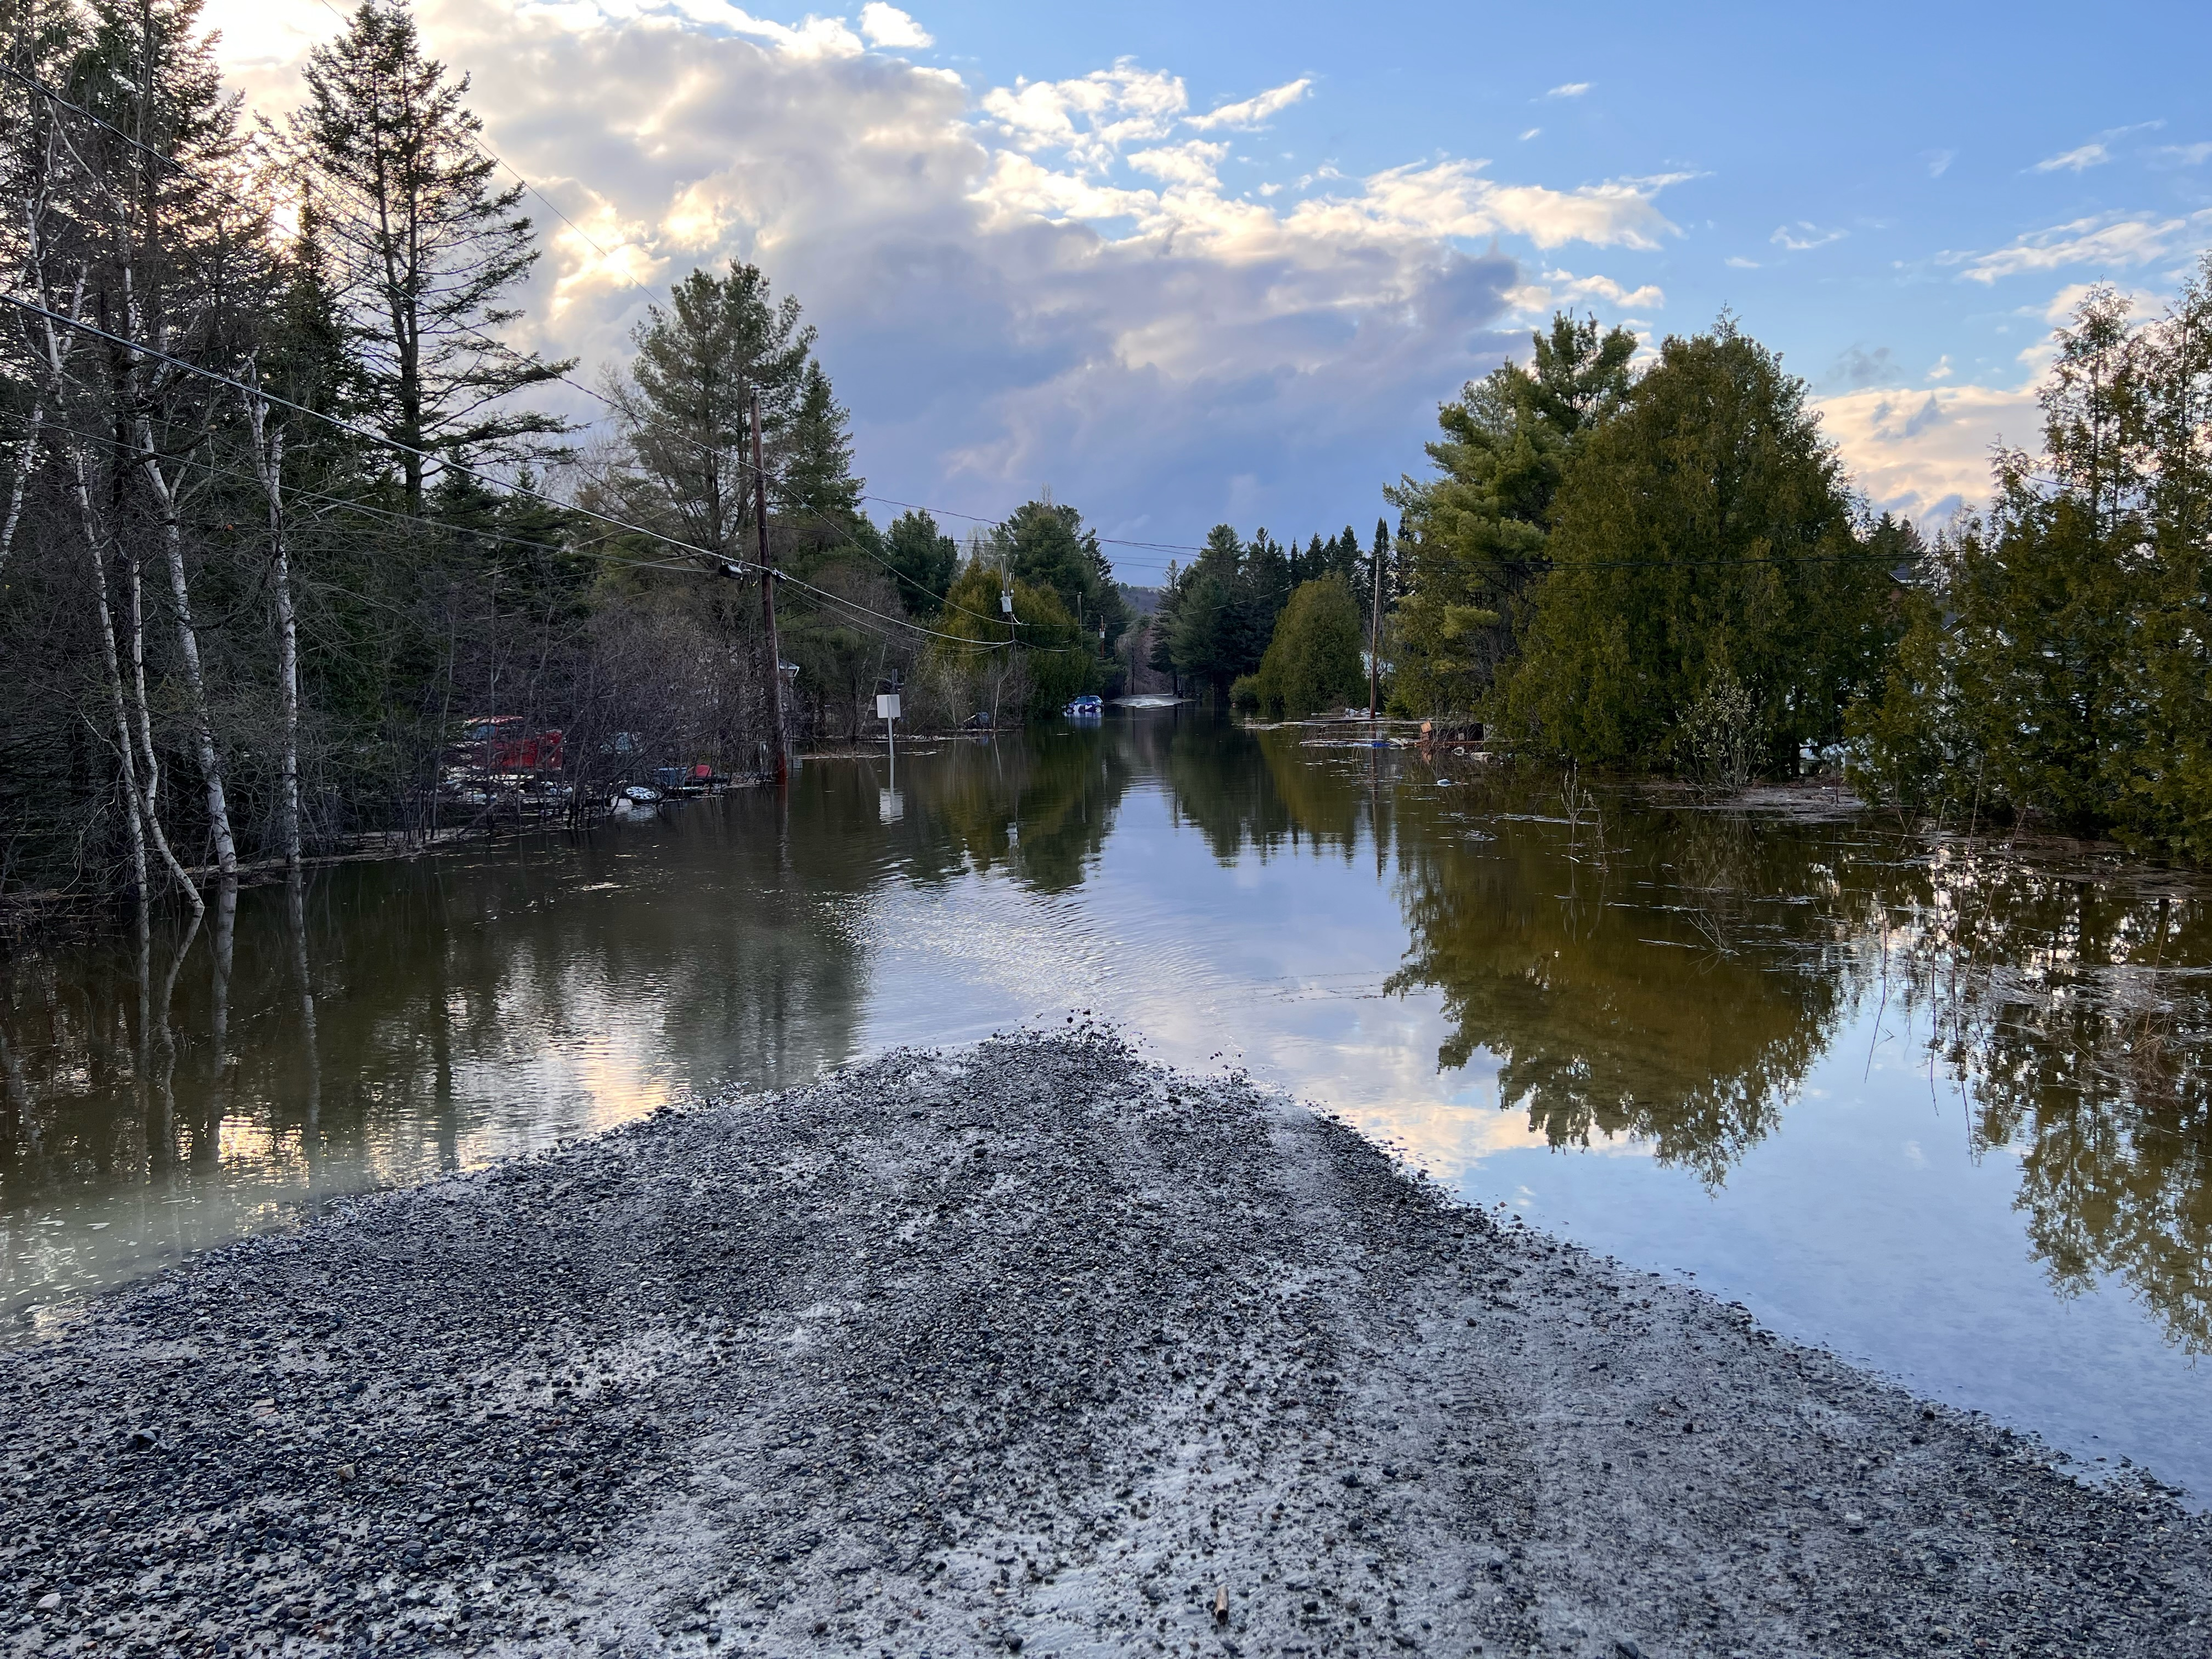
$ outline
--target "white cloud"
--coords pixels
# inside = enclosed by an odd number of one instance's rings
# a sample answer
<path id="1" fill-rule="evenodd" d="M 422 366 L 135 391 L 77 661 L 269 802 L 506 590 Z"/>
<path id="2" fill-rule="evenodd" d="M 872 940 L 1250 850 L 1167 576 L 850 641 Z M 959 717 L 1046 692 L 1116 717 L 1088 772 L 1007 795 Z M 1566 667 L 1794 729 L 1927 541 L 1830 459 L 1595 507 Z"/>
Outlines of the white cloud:
<path id="1" fill-rule="evenodd" d="M 1955 372 L 1948 354 L 1944 354 L 1939 359 L 1936 364 L 1928 371 L 1925 379 L 1931 382 L 1942 381 L 1952 378 Z"/>
<path id="2" fill-rule="evenodd" d="M 1541 127 L 1530 127 L 1519 134 L 1519 142 L 1528 142 L 1540 136 L 1542 131 Z"/>
<path id="3" fill-rule="evenodd" d="M 1179 185 L 1193 190 L 1218 191 L 1218 167 L 1229 150 L 1226 144 L 1193 140 L 1183 143 L 1134 152 L 1127 158 L 1132 167 L 1173 185 Z"/>
<path id="4" fill-rule="evenodd" d="M 1139 68 L 1125 58 L 1111 68 L 1060 82 L 1018 81 L 1012 88 L 994 88 L 982 99 L 982 107 L 1024 150 L 1061 149 L 1080 167 L 1095 169 L 1109 165 L 1122 145 L 1167 137 L 1187 107 L 1187 93 L 1180 77 Z"/>
<path id="5" fill-rule="evenodd" d="M 1199 131 L 1251 131 L 1258 128 L 1274 115 L 1304 99 L 1311 88 L 1310 79 L 1302 77 L 1242 101 L 1220 106 L 1206 114 L 1186 118 L 1186 125 Z"/>
<path id="6" fill-rule="evenodd" d="M 1656 285 L 1644 284 L 1632 289 L 1610 277 L 1602 275 L 1579 276 L 1561 269 L 1543 272 L 1540 281 L 1526 283 L 1511 292 L 1515 311 L 1541 315 L 1562 307 L 1571 308 L 1600 300 L 1619 311 L 1664 307 L 1664 292 Z"/>
<path id="7" fill-rule="evenodd" d="M 1579 98 L 1591 90 L 1594 83 L 1583 82 L 1565 83 L 1549 89 L 1544 96 L 1552 99 L 1568 99 Z"/>
<path id="8" fill-rule="evenodd" d="M 1804 252 L 1826 246 L 1844 239 L 1849 234 L 1841 228 L 1820 228 L 1808 222 L 1801 221 L 1795 224 L 1778 227 L 1770 238 L 1771 242 L 1790 252 Z"/>
<path id="9" fill-rule="evenodd" d="M 2087 265 L 2116 268 L 2144 264 L 2197 243 L 2212 232 L 2212 208 L 2184 216 L 2160 220 L 2118 216 L 2087 216 L 2021 237 L 2006 247 L 1985 253 L 1948 252 L 1938 257 L 1942 264 L 1963 264 L 1962 277 L 1988 284 L 2013 275 Z"/>
<path id="10" fill-rule="evenodd" d="M 1923 152 L 1921 159 L 1925 162 L 1928 176 L 1932 179 L 1942 177 L 1956 158 L 1957 151 L 1948 149 Z"/>
<path id="11" fill-rule="evenodd" d="M 1730 268 L 1742 270 L 1757 270 L 1761 268 L 1760 263 L 1741 256 L 1731 255 L 1725 259 L 1724 264 Z"/>
<path id="12" fill-rule="evenodd" d="M 2063 170 L 2078 173 L 2108 162 L 2112 159 L 2106 145 L 2100 142 L 2091 142 L 2036 162 L 2032 170 L 2038 173 L 2049 173 Z"/>
<path id="13" fill-rule="evenodd" d="M 821 354 L 855 416 L 860 465 L 884 494 L 988 513 L 1004 509 L 1048 480 L 1106 529 L 1142 519 L 1191 531 L 1226 516 L 1325 524 L 1375 507 L 1375 486 L 1419 451 L 1437 401 L 1514 349 L 1508 292 L 1522 283 L 1516 256 L 1494 246 L 1653 250 L 1676 234 L 1658 201 L 1680 174 L 1563 185 L 1500 178 L 1480 160 L 1431 159 L 1352 179 L 1324 167 L 1293 184 L 1287 171 L 1233 195 L 1219 182 L 1228 131 L 1311 94 L 1297 82 L 1194 119 L 1181 77 L 1125 60 L 1088 75 L 972 91 L 952 71 L 884 56 L 891 20 L 863 9 L 860 36 L 835 19 L 771 25 L 716 0 L 418 0 L 429 48 L 476 80 L 471 97 L 493 143 L 582 229 L 571 233 L 544 213 L 546 257 L 524 295 L 516 343 L 599 365 L 622 358 L 645 296 L 690 269 L 750 258 L 821 327 Z M 337 24 L 313 0 L 215 0 L 246 24 L 220 51 L 258 108 L 295 100 L 299 57 Z M 1632 278 L 1559 273 L 1544 280 L 1577 300 L 1645 309 L 1663 296 Z"/>
<path id="14" fill-rule="evenodd" d="M 908 13 L 881 0 L 869 0 L 861 9 L 860 31 L 872 46 L 890 50 L 927 48 L 934 44 L 933 38 Z"/>
<path id="15" fill-rule="evenodd" d="M 2168 165 L 2195 166 L 2212 158 L 2212 143 L 2197 143 L 2192 144 L 2160 146 L 2152 153 L 2160 161 Z"/>
<path id="16" fill-rule="evenodd" d="M 2040 411 L 2033 382 L 2011 389 L 1977 386 L 1939 386 L 1915 392 L 1877 387 L 1816 399 L 1825 434 L 1835 441 L 1856 482 L 1876 509 L 1892 511 L 1923 521 L 1946 520 L 1964 506 L 1984 501 L 1989 495 L 1992 453 L 1998 445 L 2033 445 L 2040 430 Z"/>

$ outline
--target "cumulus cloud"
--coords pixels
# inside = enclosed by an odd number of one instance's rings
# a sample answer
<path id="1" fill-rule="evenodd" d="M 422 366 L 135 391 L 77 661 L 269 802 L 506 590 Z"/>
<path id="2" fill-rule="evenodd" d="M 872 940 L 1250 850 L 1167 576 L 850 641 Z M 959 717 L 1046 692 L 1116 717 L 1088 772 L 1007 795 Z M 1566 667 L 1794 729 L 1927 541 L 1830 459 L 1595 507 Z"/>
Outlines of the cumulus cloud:
<path id="1" fill-rule="evenodd" d="M 907 13 L 880 0 L 870 0 L 861 9 L 860 31 L 871 45 L 886 50 L 924 49 L 934 45 L 933 37 Z"/>
<path id="2" fill-rule="evenodd" d="M 1984 253 L 1947 252 L 1940 256 L 1942 263 L 1963 265 L 1961 277 L 1986 284 L 2021 273 L 2051 271 L 2085 265 L 2116 268 L 2142 265 L 2199 243 L 2212 232 L 2212 208 L 2185 216 L 2158 219 L 2117 215 L 2087 216 L 2022 236 L 2006 247 Z"/>
<path id="3" fill-rule="evenodd" d="M 1543 272 L 1540 280 L 1527 283 L 1513 290 L 1510 297 L 1516 311 L 1542 315 L 1561 307 L 1572 308 L 1599 300 L 1620 313 L 1665 307 L 1664 292 L 1656 284 L 1643 284 L 1632 289 L 1606 276 L 1579 276 L 1560 269 Z"/>
<path id="4" fill-rule="evenodd" d="M 1200 131 L 1226 130 L 1255 131 L 1271 118 L 1305 98 L 1311 86 L 1310 79 L 1302 77 L 1242 101 L 1220 106 L 1204 115 L 1186 118 L 1186 125 Z"/>
<path id="5" fill-rule="evenodd" d="M 1815 400 L 1826 435 L 1836 441 L 1856 484 L 1876 510 L 1889 510 L 1923 523 L 1940 522 L 1989 496 L 1992 455 L 1999 446 L 2032 446 L 2040 432 L 2040 411 L 2033 383 L 2009 389 L 1976 386 L 1938 386 L 1923 390 L 1860 389 Z"/>
<path id="6" fill-rule="evenodd" d="M 1481 160 L 1432 159 L 1359 177 L 1255 178 L 1248 194 L 1223 184 L 1226 137 L 1312 94 L 1303 79 L 1195 117 L 1179 76 L 1126 60 L 1082 76 L 973 89 L 951 71 L 893 57 L 925 32 L 891 6 L 862 8 L 858 33 L 835 17 L 777 25 L 717 0 L 421 0 L 419 15 L 431 49 L 476 78 L 471 96 L 494 143 L 576 227 L 543 213 L 547 254 L 526 295 L 519 343 L 598 364 L 620 360 L 647 297 L 692 268 L 749 258 L 804 303 L 855 425 L 860 466 L 882 494 L 995 514 L 1049 483 L 1107 529 L 1187 541 L 1218 519 L 1326 524 L 1376 508 L 1376 489 L 1427 436 L 1435 403 L 1518 345 L 1510 293 L 1528 284 L 1505 238 L 1529 249 L 1653 250 L 1677 234 L 1658 202 L 1680 175 L 1553 185 L 1498 178 Z M 245 25 L 222 48 L 227 69 L 264 108 L 296 98 L 298 58 L 337 24 L 318 4 L 216 0 Z M 1627 278 L 1551 271 L 1542 280 L 1565 295 L 1632 307 L 1661 304 L 1658 289 Z"/>

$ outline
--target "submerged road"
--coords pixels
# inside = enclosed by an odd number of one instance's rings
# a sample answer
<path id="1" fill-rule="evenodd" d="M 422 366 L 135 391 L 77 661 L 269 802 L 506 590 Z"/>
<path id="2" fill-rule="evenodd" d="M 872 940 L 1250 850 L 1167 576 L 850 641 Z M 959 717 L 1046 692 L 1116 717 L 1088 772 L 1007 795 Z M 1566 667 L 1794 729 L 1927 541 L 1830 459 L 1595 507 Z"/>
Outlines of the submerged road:
<path id="1" fill-rule="evenodd" d="M 2212 1527 L 2148 1481 L 2090 1489 L 2055 1468 L 2044 1449 L 1772 1337 L 1711 1299 L 1456 1207 L 1342 1125 L 1245 1086 L 1148 1066 L 1112 1033 L 1071 1030 L 941 1055 L 898 1053 L 805 1090 L 680 1110 L 539 1157 L 354 1203 L 300 1233 L 242 1243 L 96 1304 L 61 1337 L 0 1356 L 0 1647 L 15 1653 L 1448 1654 L 1840 1656 L 2212 1653 Z"/>

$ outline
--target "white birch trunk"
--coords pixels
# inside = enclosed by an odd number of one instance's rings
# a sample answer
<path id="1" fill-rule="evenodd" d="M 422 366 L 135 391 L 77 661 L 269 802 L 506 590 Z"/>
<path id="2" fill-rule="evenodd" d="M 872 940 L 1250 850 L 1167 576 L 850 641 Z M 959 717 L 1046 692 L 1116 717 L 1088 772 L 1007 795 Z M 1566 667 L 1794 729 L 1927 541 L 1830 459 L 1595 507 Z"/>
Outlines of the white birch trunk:
<path id="1" fill-rule="evenodd" d="M 21 518 L 28 481 L 35 465 L 46 415 L 46 403 L 42 398 L 34 400 L 26 434 L 19 447 L 8 507 L 3 522 L 0 520 L 0 570 L 3 570 L 9 556 Z"/>
<path id="2" fill-rule="evenodd" d="M 283 427 L 266 432 L 266 400 L 254 396 L 248 404 L 256 463 L 264 486 L 271 546 L 273 600 L 278 627 L 282 763 L 280 783 L 280 816 L 287 869 L 296 872 L 301 866 L 301 817 L 299 773 L 297 635 L 295 612 L 289 585 L 289 560 L 281 491 L 284 437 Z"/>
<path id="3" fill-rule="evenodd" d="M 204 779 L 211 837 L 221 877 L 234 878 L 237 868 L 236 847 L 228 813 L 222 765 L 215 741 L 185 568 L 174 489 L 161 465 L 148 409 L 149 389 L 142 382 L 141 364 L 135 352 L 131 355 L 125 380 L 139 464 L 158 505 L 179 654 L 184 671 L 192 740 Z M 135 343 L 145 342 L 146 327 L 135 281 L 137 243 L 127 209 L 117 226 L 127 337 Z M 142 74 L 140 112 L 143 121 L 147 70 Z"/>
<path id="4" fill-rule="evenodd" d="M 219 874 L 227 879 L 236 876 L 236 847 L 228 815 L 222 765 L 215 743 L 183 553 L 181 534 L 173 488 L 160 465 L 149 420 L 141 415 L 136 423 L 141 466 L 160 507 L 162 536 L 178 646 L 184 670 L 192 739 L 205 785 L 207 808 Z"/>

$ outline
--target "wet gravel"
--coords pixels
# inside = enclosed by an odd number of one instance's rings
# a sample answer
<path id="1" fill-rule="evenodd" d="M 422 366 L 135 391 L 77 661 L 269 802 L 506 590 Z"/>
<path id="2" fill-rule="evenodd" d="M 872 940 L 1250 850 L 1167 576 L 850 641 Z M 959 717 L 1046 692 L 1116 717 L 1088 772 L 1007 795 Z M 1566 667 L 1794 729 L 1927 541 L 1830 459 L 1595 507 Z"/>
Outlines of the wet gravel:
<path id="1" fill-rule="evenodd" d="M 803 1091 L 682 1109 L 532 1158 L 351 1204 L 303 1232 L 243 1243 L 97 1304 L 64 1336 L 0 1357 L 0 1648 L 13 1653 L 1367 1654 L 1641 1656 L 2212 1653 L 2212 1531 L 2153 1484 L 2079 1485 L 2036 1445 L 1771 1337 L 1733 1308 L 1456 1206 L 1342 1125 L 1247 1086 L 1148 1066 L 1110 1032 L 1014 1036 L 952 1054 L 896 1054 Z"/>

